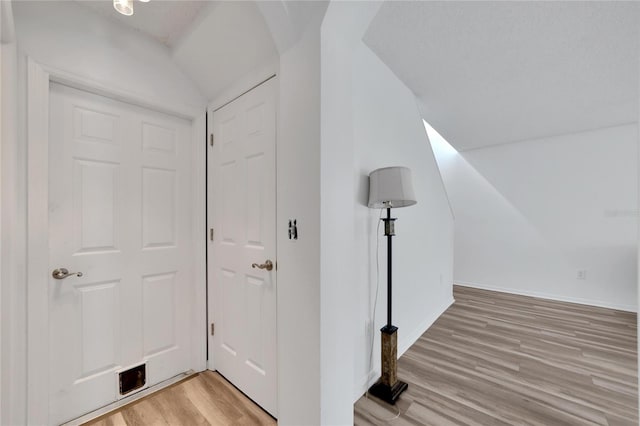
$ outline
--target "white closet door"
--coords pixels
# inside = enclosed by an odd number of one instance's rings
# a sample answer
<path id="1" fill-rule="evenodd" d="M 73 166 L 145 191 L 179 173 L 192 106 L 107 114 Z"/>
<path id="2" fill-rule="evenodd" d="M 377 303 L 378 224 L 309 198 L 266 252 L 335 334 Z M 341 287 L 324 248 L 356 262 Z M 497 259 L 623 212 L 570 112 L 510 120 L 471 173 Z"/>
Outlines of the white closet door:
<path id="1" fill-rule="evenodd" d="M 213 355 L 216 369 L 247 395 L 273 416 L 277 416 L 276 323 L 276 242 L 275 82 L 273 78 L 213 113 L 213 129 L 215 143 L 211 151 L 210 168 L 212 188 L 212 225 L 215 231 L 209 276 L 213 291 L 213 313 L 216 329 L 213 339 Z M 252 268 L 252 264 L 265 264 L 266 260 L 272 262 L 273 270 Z"/>
<path id="2" fill-rule="evenodd" d="M 52 84 L 50 97 L 49 196 L 49 271 L 64 268 L 84 275 L 49 280 L 50 423 L 58 424 L 115 401 L 119 396 L 117 371 L 146 361 L 147 386 L 155 384 L 187 370 L 189 357 L 188 296 L 191 290 L 191 267 L 192 239 L 190 222 L 191 191 L 190 178 L 191 125 L 188 121 L 57 84 Z"/>

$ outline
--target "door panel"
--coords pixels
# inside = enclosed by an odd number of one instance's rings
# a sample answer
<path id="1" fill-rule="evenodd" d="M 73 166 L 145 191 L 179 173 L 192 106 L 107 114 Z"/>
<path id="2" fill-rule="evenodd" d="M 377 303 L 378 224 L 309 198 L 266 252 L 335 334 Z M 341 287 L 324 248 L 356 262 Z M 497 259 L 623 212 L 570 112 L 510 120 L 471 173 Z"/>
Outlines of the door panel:
<path id="1" fill-rule="evenodd" d="M 187 121 L 58 84 L 50 84 L 49 210 L 49 270 L 64 267 L 83 276 L 49 280 L 50 422 L 58 424 L 110 403 L 119 398 L 117 371 L 143 362 L 147 362 L 147 385 L 153 385 L 187 370 L 189 357 L 189 336 L 187 295 L 190 291 L 192 240 L 189 208 L 191 204 L 190 177 L 191 124 Z"/>
<path id="2" fill-rule="evenodd" d="M 217 140 L 210 152 L 211 224 L 218 234 L 209 245 L 212 253 L 209 274 L 212 287 L 212 316 L 216 325 L 216 332 L 213 338 L 213 357 L 216 369 L 268 412 L 276 416 L 277 401 L 276 338 L 276 269 L 269 271 L 251 267 L 253 263 L 262 264 L 268 259 L 276 264 L 276 223 L 275 114 L 275 80 L 272 79 L 213 113 L 213 132 Z"/>

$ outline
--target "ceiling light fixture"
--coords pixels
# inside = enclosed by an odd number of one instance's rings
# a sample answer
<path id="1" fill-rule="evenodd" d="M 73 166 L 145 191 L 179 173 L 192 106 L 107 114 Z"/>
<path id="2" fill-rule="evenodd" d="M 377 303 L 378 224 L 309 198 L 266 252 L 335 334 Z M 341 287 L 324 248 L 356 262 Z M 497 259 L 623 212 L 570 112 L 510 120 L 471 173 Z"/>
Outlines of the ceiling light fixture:
<path id="1" fill-rule="evenodd" d="M 133 0 L 113 0 L 113 5 L 116 10 L 120 13 L 124 15 L 129 16 L 133 15 L 134 11 L 133 8 Z M 138 0 L 145 3 L 151 1 L 149 0 Z"/>
<path id="2" fill-rule="evenodd" d="M 124 15 L 129 16 L 133 15 L 133 0 L 113 0 L 113 5 L 116 10 L 120 13 Z"/>

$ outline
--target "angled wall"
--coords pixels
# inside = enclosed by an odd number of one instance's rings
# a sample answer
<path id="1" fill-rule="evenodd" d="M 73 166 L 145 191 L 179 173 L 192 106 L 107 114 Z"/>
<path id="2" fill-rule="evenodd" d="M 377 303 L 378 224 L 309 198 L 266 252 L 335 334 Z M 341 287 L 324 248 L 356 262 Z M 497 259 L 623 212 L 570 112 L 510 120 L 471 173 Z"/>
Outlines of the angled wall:
<path id="1" fill-rule="evenodd" d="M 638 127 L 633 124 L 455 153 L 436 151 L 456 217 L 454 282 L 461 284 L 541 297 L 636 311 L 637 258 L 638 166 Z"/>
<path id="2" fill-rule="evenodd" d="M 398 219 L 394 248 L 394 324 L 399 327 L 399 356 L 411 345 L 452 302 L 453 219 L 432 151 L 422 124 L 414 95 L 362 41 L 362 36 L 380 7 L 380 3 L 337 2 L 330 4 L 322 26 L 321 124 L 321 270 L 321 424 L 353 424 L 353 403 L 380 376 L 379 329 L 386 321 L 386 247 L 380 235 L 380 288 L 374 316 L 374 303 L 376 287 L 376 246 L 379 211 L 368 208 L 368 173 L 379 167 L 402 165 L 412 168 L 418 205 L 392 211 Z M 375 339 L 372 364 L 370 359 L 372 339 Z"/>
<path id="3" fill-rule="evenodd" d="M 398 165 L 409 167 L 412 171 L 417 202 L 414 206 L 392 210 L 392 216 L 396 218 L 396 235 L 393 239 L 393 324 L 399 327 L 398 337 L 399 355 L 408 349 L 452 303 L 454 220 L 431 147 L 422 123 L 414 95 L 366 45 L 361 44 L 355 54 L 355 73 L 358 77 L 354 85 L 355 159 L 354 159 L 356 187 L 354 227 L 356 232 L 355 257 L 356 270 L 354 307 L 356 311 L 355 368 L 354 398 L 358 397 L 380 376 L 379 330 L 386 322 L 386 244 L 382 226 L 378 229 L 379 210 L 368 209 L 368 174 L 376 168 Z M 374 337 L 372 361 L 370 365 L 371 343 Z M 376 289 L 379 284 L 377 303 L 374 306 Z"/>

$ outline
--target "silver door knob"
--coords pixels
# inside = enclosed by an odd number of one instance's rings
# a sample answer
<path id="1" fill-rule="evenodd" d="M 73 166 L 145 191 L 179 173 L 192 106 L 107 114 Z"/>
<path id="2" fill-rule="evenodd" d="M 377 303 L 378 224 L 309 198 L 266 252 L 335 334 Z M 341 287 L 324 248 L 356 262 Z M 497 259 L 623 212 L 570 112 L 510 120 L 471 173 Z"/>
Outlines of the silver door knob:
<path id="1" fill-rule="evenodd" d="M 271 271 L 273 268 L 273 264 L 271 260 L 266 260 L 264 264 L 260 264 L 254 263 L 250 266 L 252 266 L 252 268 L 266 269 L 267 271 Z"/>
<path id="2" fill-rule="evenodd" d="M 69 272 L 68 269 L 64 268 L 59 268 L 52 271 L 52 277 L 55 279 L 61 280 L 66 278 L 70 276 L 76 275 L 78 277 L 82 277 L 84 273 L 80 272 Z"/>

